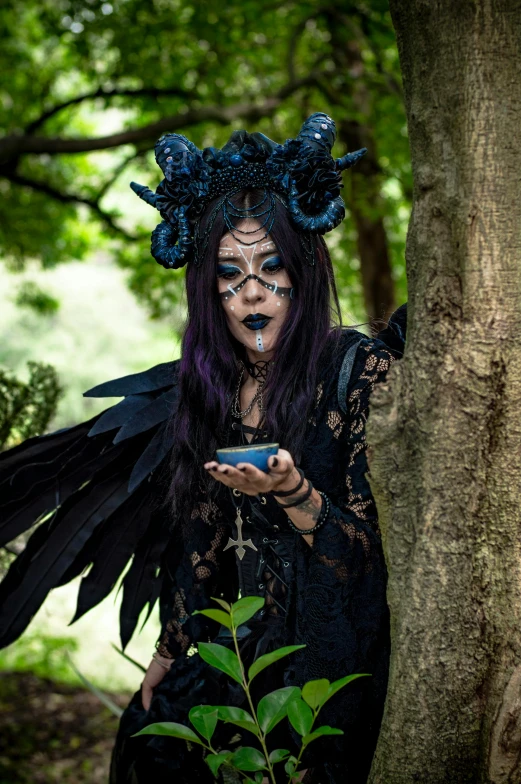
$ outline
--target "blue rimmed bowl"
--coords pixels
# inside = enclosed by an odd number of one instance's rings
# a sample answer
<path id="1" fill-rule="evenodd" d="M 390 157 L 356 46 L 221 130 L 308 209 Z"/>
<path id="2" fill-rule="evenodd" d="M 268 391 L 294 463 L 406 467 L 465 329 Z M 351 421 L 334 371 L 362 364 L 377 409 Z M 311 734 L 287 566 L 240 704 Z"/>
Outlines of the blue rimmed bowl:
<path id="1" fill-rule="evenodd" d="M 273 443 L 271 444 L 261 444 L 247 445 L 216 450 L 216 455 L 219 463 L 230 465 L 235 467 L 240 463 L 248 463 L 253 465 L 264 472 L 269 472 L 268 464 L 268 460 L 271 456 L 276 455 L 279 449 L 279 444 Z"/>

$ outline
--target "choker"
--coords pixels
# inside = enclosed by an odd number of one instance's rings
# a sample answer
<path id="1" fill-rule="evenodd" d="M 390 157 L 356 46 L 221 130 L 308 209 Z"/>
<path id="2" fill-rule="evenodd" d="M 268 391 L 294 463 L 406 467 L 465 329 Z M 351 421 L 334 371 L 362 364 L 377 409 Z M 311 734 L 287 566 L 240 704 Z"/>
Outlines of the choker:
<path id="1" fill-rule="evenodd" d="M 247 359 L 241 360 L 244 367 L 250 376 L 256 380 L 262 382 L 266 382 L 269 370 L 273 364 L 273 361 L 266 360 L 262 360 L 255 363 L 250 363 Z"/>

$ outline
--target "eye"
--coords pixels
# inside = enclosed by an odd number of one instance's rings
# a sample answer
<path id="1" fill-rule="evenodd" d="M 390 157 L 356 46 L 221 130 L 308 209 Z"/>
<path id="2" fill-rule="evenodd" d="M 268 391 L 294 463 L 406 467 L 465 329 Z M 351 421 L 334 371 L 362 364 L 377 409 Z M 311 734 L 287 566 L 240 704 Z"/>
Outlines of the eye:
<path id="1" fill-rule="evenodd" d="M 284 265 L 280 257 L 276 256 L 266 260 L 261 267 L 261 271 L 275 274 L 283 269 Z"/>
<path id="2" fill-rule="evenodd" d="M 232 280 L 238 276 L 241 272 L 239 268 L 232 266 L 226 265 L 219 265 L 217 269 L 217 276 L 219 279 Z"/>

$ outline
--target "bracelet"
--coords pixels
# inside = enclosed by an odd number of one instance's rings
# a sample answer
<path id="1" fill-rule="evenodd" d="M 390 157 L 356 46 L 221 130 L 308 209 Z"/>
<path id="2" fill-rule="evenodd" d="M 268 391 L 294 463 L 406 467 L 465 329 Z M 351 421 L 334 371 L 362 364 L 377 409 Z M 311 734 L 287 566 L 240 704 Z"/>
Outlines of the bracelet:
<path id="1" fill-rule="evenodd" d="M 287 491 L 280 491 L 274 490 L 271 494 L 277 497 L 282 497 L 282 498 L 291 496 L 298 492 L 302 487 L 305 480 L 305 477 L 303 472 L 300 468 L 296 468 L 297 472 L 299 473 L 300 479 L 299 483 L 292 489 Z"/>
<path id="2" fill-rule="evenodd" d="M 169 666 L 167 665 L 158 658 L 157 658 L 159 654 L 158 655 L 157 651 L 152 654 L 152 659 L 153 659 L 161 666 L 166 670 L 169 671 L 171 667 L 171 665 Z"/>
<path id="3" fill-rule="evenodd" d="M 306 535 L 314 533 L 324 525 L 328 517 L 330 509 L 330 502 L 328 496 L 321 491 L 317 491 L 322 499 L 322 507 L 316 523 L 314 527 L 309 529 L 302 529 L 297 526 L 289 519 L 288 520 L 289 525 L 292 530 L 300 535 Z"/>
<path id="4" fill-rule="evenodd" d="M 283 504 L 278 501 L 277 502 L 280 508 L 285 509 L 292 508 L 300 505 L 309 499 L 314 489 L 313 485 L 310 480 L 307 480 L 309 485 L 307 490 L 303 494 L 299 496 L 290 503 Z"/>

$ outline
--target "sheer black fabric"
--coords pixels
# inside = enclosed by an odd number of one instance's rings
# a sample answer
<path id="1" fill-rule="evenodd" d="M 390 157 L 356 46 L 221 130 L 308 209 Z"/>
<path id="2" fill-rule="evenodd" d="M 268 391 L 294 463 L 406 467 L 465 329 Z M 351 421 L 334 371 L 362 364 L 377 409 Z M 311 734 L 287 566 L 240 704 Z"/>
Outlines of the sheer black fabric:
<path id="1" fill-rule="evenodd" d="M 333 680 L 352 673 L 370 673 L 370 677 L 357 680 L 336 695 L 320 715 L 321 723 L 344 729 L 345 735 L 312 743 L 306 762 L 316 782 L 361 784 L 366 781 L 382 715 L 389 655 L 388 612 L 385 597 L 386 573 L 375 509 L 367 478 L 365 430 L 370 396 L 375 385 L 384 379 L 394 356 L 380 340 L 364 339 L 358 347 L 343 407 L 338 402 L 338 377 L 347 344 L 353 340 L 353 330 L 348 330 L 325 366 L 306 428 L 305 444 L 299 465 L 315 487 L 328 495 L 332 503 L 326 524 L 314 535 L 312 548 L 288 527 L 286 514 L 272 498 L 237 498 L 227 491 L 215 502 L 201 497 L 195 501 L 190 527 L 186 527 L 184 550 L 172 559 L 161 601 L 162 630 L 157 646 L 160 653 L 176 660 L 154 694 L 150 711 L 144 712 L 139 691 L 123 715 L 112 763 L 111 784 L 148 781 L 207 782 L 214 780 L 197 750 L 188 750 L 186 743 L 166 738 L 129 738 L 137 730 L 155 721 L 187 721 L 188 709 L 197 704 L 242 704 L 242 691 L 231 680 L 203 662 L 189 647 L 201 640 L 227 641 L 219 635 L 218 625 L 200 615 L 192 616 L 194 610 L 212 605 L 212 595 L 235 601 L 240 593 L 266 596 L 266 607 L 248 626 L 242 644 L 246 660 L 281 645 L 303 643 L 308 647 L 257 678 L 256 696 L 284 685 L 303 685 L 307 680 L 324 677 Z M 239 504 L 243 522 L 243 540 L 252 539 L 241 562 L 234 547 L 224 550 L 230 538 L 237 539 L 236 517 Z M 215 740 L 221 748 L 232 748 L 243 741 L 235 729 L 225 726 Z M 297 746 L 285 721 L 272 740 L 291 750 Z M 240 431 L 229 428 L 229 444 L 239 443 Z M 256 745 L 252 735 L 243 738 L 247 745 Z"/>

